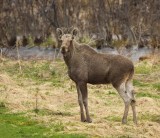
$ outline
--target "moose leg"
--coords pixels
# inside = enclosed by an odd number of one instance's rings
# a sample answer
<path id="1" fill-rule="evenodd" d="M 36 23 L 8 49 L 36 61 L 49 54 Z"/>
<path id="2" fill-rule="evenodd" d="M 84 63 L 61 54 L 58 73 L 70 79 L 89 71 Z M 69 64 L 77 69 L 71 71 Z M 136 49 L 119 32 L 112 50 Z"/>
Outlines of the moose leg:
<path id="1" fill-rule="evenodd" d="M 136 125 L 137 123 L 136 110 L 135 106 L 136 102 L 137 101 L 133 101 L 132 99 L 131 104 L 131 105 L 133 113 L 133 121 Z"/>
<path id="2" fill-rule="evenodd" d="M 126 82 L 126 88 L 128 96 L 133 100 L 131 100 L 131 104 L 133 115 L 133 121 L 136 125 L 137 123 L 136 111 L 135 104 L 136 106 L 136 101 L 134 96 L 134 92 L 133 85 L 131 81 L 132 80 L 130 80 Z"/>
<path id="3" fill-rule="evenodd" d="M 124 102 L 125 106 L 124 114 L 122 119 L 122 123 L 125 124 L 127 123 L 127 119 L 129 108 L 131 101 L 131 100 L 128 96 L 126 92 L 125 83 L 124 81 L 118 88 L 116 88 L 119 94 L 122 98 Z"/>
<path id="4" fill-rule="evenodd" d="M 77 83 L 76 85 L 78 96 L 78 101 L 80 108 L 81 122 L 85 122 L 86 120 L 85 119 L 83 107 L 83 101 L 81 92 L 79 87 Z"/>
<path id="5" fill-rule="evenodd" d="M 86 114 L 86 122 L 91 123 L 92 121 L 89 114 L 88 105 L 88 97 L 87 84 L 85 83 L 80 83 L 79 86 L 82 94 L 83 104 L 85 108 Z"/>

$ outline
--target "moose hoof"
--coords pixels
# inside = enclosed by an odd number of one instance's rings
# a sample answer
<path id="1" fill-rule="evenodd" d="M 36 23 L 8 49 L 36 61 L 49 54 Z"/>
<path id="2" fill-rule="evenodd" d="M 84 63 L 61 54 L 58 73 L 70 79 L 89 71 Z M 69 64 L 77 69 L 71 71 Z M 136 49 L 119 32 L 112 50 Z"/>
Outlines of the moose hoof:
<path id="1" fill-rule="evenodd" d="M 81 120 L 81 122 L 86 122 L 86 120 Z"/>
<path id="2" fill-rule="evenodd" d="M 122 122 L 122 124 L 127 124 L 127 120 L 125 119 L 123 119 Z"/>
<path id="3" fill-rule="evenodd" d="M 86 119 L 85 118 L 81 118 L 81 122 L 86 122 Z"/>
<path id="4" fill-rule="evenodd" d="M 90 118 L 86 120 L 87 121 L 85 122 L 92 123 L 92 119 Z"/>

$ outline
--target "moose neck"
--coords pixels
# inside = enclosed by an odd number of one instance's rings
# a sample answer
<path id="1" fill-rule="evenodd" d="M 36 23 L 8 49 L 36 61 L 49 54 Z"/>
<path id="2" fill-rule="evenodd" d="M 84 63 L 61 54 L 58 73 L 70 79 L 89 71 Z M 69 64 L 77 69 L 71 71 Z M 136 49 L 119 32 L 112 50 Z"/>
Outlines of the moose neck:
<path id="1" fill-rule="evenodd" d="M 65 62 L 68 67 L 70 66 L 72 59 L 72 57 L 76 54 L 74 54 L 76 49 L 75 46 L 76 42 L 73 40 L 71 43 L 71 45 L 69 49 L 69 52 L 65 54 L 63 54 L 63 57 Z"/>

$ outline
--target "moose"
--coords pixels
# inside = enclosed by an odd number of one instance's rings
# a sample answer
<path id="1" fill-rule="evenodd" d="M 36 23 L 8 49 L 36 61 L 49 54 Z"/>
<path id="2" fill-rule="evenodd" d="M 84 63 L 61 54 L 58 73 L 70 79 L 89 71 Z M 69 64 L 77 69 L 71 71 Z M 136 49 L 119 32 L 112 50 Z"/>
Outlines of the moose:
<path id="1" fill-rule="evenodd" d="M 61 41 L 61 45 L 60 49 L 63 56 L 63 58 L 68 68 L 68 74 L 71 80 L 75 82 L 78 95 L 78 101 L 80 108 L 81 121 L 90 123 L 93 121 L 90 117 L 88 106 L 88 96 L 87 83 L 92 84 L 112 84 L 112 85 L 118 92 L 121 98 L 123 99 L 125 107 L 123 116 L 122 121 L 123 125 L 127 123 L 127 118 L 130 105 L 131 105 L 133 113 L 133 121 L 136 125 L 137 123 L 135 104 L 136 102 L 134 95 L 134 91 L 132 81 L 134 73 L 134 66 L 132 62 L 132 61 L 121 55 L 109 54 L 105 54 L 99 53 L 87 44 L 81 44 L 76 41 L 75 38 L 78 33 L 78 29 L 77 28 L 73 28 L 72 30 L 67 31 L 67 29 L 61 28 L 57 28 L 57 30 L 56 30 L 59 41 Z M 84 109 L 85 107 L 85 111 L 84 113 Z"/>

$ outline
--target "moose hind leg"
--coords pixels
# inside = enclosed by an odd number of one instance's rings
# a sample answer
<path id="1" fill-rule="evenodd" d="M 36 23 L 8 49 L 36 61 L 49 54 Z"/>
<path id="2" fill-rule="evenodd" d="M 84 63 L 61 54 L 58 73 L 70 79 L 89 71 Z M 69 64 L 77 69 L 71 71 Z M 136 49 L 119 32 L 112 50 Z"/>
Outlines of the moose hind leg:
<path id="1" fill-rule="evenodd" d="M 124 82 L 117 88 L 116 88 L 119 94 L 123 100 L 125 105 L 124 114 L 123 113 L 122 123 L 125 124 L 127 123 L 127 118 L 129 110 L 129 108 L 131 101 L 130 97 L 127 95 L 126 91 L 125 82 Z"/>
<path id="2" fill-rule="evenodd" d="M 126 82 L 126 87 L 127 93 L 131 99 L 131 104 L 133 115 L 133 121 L 136 125 L 137 123 L 136 111 L 135 104 L 136 106 L 136 101 L 134 96 L 134 92 L 133 85 L 131 81 L 132 80 L 130 80 Z"/>
<path id="3" fill-rule="evenodd" d="M 83 105 L 83 101 L 81 92 L 79 87 L 76 83 L 76 85 L 78 96 L 78 101 L 80 108 L 81 122 L 85 122 L 86 120 L 84 114 Z"/>
<path id="4" fill-rule="evenodd" d="M 131 99 L 134 101 L 135 101 L 134 92 L 134 90 L 133 85 L 131 80 L 128 80 L 125 85 L 126 86 L 126 90 L 127 94 L 130 98 Z"/>
<path id="5" fill-rule="evenodd" d="M 136 125 L 137 123 L 136 110 L 135 106 L 136 102 L 137 101 L 133 101 L 132 99 L 131 104 L 131 105 L 133 113 L 133 121 Z"/>

